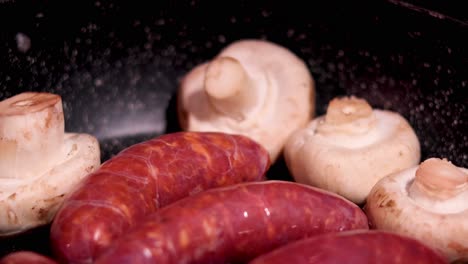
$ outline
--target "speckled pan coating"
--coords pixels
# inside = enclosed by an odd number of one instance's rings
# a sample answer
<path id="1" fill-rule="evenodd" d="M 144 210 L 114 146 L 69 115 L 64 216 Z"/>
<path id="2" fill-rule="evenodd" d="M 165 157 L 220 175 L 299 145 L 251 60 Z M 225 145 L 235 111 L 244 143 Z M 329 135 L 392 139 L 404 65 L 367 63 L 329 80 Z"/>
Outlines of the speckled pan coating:
<path id="1" fill-rule="evenodd" d="M 96 264 L 119 263 L 193 263 L 243 263 L 261 254 L 285 244 L 299 239 L 324 233 L 358 229 L 368 229 L 367 218 L 360 208 L 343 198 L 316 188 L 292 182 L 280 181 L 265 181 L 267 182 L 243 183 L 226 187 L 213 189 L 179 201 L 149 216 L 134 229 L 113 245 L 97 260 Z"/>
<path id="2" fill-rule="evenodd" d="M 142 217 L 185 196 L 192 195 L 206 189 L 247 181 L 262 181 L 269 166 L 268 153 L 255 142 L 245 137 L 218 133 L 202 133 L 180 132 L 162 136 L 130 147 L 105 163 L 94 173 L 88 176 L 80 187 L 76 189 L 66 201 L 54 220 L 51 229 L 51 239 L 53 249 L 60 260 L 75 263 L 89 263 L 105 248 L 138 222 Z"/>

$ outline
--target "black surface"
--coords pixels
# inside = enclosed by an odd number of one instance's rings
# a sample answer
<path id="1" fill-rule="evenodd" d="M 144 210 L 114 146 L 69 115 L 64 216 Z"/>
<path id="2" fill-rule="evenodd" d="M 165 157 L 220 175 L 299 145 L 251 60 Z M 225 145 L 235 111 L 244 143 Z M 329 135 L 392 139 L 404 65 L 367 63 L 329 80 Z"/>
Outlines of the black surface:
<path id="1" fill-rule="evenodd" d="M 67 131 L 91 133 L 100 139 L 103 161 L 127 146 L 160 134 L 178 130 L 173 98 L 180 78 L 195 65 L 211 58 L 232 41 L 245 38 L 263 38 L 287 47 L 306 62 L 316 81 L 318 114 L 323 114 L 329 100 L 338 95 L 352 94 L 366 98 L 374 107 L 398 111 L 410 121 L 421 141 L 423 158 L 435 156 L 448 158 L 459 166 L 468 167 L 468 87 L 468 19 L 458 6 L 430 1 L 422 7 L 422 1 L 314 1 L 310 7 L 296 3 L 254 1 L 153 1 L 142 3 L 94 1 L 4 1 L 0 2 L 0 100 L 27 90 L 54 92 L 61 95 L 64 102 Z M 20 249 L 29 249 L 48 254 L 47 227 L 21 236 L 0 240 L 0 254 Z M 283 162 L 277 162 L 269 173 L 270 178 L 285 179 L 289 177 Z M 24 43 L 24 39 L 30 39 L 30 47 Z"/>

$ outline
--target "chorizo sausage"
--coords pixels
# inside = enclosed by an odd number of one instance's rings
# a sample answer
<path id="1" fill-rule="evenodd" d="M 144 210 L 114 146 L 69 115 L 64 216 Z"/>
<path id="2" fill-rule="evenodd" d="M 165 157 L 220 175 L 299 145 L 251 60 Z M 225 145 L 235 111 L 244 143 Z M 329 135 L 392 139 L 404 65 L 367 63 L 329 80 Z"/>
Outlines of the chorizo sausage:
<path id="1" fill-rule="evenodd" d="M 355 231 L 357 230 L 338 233 L 330 233 L 294 242 L 284 246 L 258 257 L 248 264 L 282 264 L 286 263 L 305 264 L 314 264 L 349 263 L 372 264 L 376 263 L 387 264 L 407 263 L 418 264 L 440 264 L 447 263 L 441 256 L 430 248 L 413 239 L 396 234 L 379 231 Z"/>
<path id="2" fill-rule="evenodd" d="M 17 251 L 19 252 L 14 252 L 7 255 L 0 259 L 0 264 L 57 264 L 57 262 L 47 257 L 31 251 Z"/>
<path id="3" fill-rule="evenodd" d="M 237 184 L 232 186 L 212 189 L 178 201 L 145 218 L 139 225 L 113 244 L 96 260 L 98 264 L 123 263 L 156 263 L 160 264 L 173 263 L 244 263 L 252 258 L 289 242 L 306 237 L 328 232 L 335 232 L 354 229 L 368 229 L 367 217 L 359 207 L 341 197 L 314 187 L 292 182 L 271 180 L 262 182 Z"/>
<path id="4" fill-rule="evenodd" d="M 103 164 L 98 170 L 87 176 L 79 187 L 66 200 L 54 219 L 51 228 L 51 242 L 54 253 L 59 260 L 68 263 L 91 263 L 96 256 L 114 240 L 135 224 L 143 216 L 182 198 L 213 187 L 224 186 L 246 181 L 259 181 L 265 179 L 265 174 L 270 164 L 268 152 L 255 142 L 246 137 L 221 133 L 199 132 L 179 132 L 160 136 L 154 139 L 131 146 Z"/>

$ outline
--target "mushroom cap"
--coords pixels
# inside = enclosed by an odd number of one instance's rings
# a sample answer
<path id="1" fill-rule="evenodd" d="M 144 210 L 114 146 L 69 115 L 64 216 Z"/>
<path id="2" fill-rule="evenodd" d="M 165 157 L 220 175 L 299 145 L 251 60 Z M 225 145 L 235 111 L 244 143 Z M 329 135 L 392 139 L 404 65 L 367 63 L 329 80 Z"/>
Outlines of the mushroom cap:
<path id="1" fill-rule="evenodd" d="M 432 199 L 430 203 L 427 198 L 421 197 L 419 193 L 413 197 L 411 187 L 415 179 L 417 170 L 419 166 L 414 166 L 403 171 L 389 175 L 378 182 L 373 188 L 367 199 L 367 202 L 364 208 L 373 228 L 390 231 L 413 237 L 443 253 L 449 261 L 461 260 L 468 261 L 468 189 L 454 196 L 447 199 Z M 468 175 L 468 169 L 456 167 L 464 173 Z"/>
<path id="2" fill-rule="evenodd" d="M 320 127 L 325 121 L 326 116 L 317 117 L 304 129 L 296 131 L 290 138 L 286 144 L 284 154 L 286 163 L 292 175 L 297 182 L 305 183 L 337 193 L 358 204 L 362 204 L 376 182 L 387 175 L 418 164 L 420 160 L 420 147 L 418 139 L 414 131 L 407 121 L 400 115 L 391 111 L 373 109 L 371 114 L 375 117 L 371 123 L 360 119 L 344 126 L 356 126 L 359 133 L 354 134 L 336 133 L 325 126 Z"/>
<path id="3" fill-rule="evenodd" d="M 83 134 L 65 133 L 64 140 L 61 148 L 57 150 L 62 158 L 57 164 L 45 173 L 31 178 L 0 178 L 0 236 L 10 235 L 24 231 L 50 222 L 59 208 L 67 194 L 87 175 L 98 168 L 100 164 L 100 157 L 99 144 L 96 138 L 89 135 Z"/>
<path id="4" fill-rule="evenodd" d="M 269 151 L 271 160 L 276 160 L 282 150 L 287 139 L 294 130 L 305 127 L 315 113 L 315 88 L 313 79 L 304 62 L 284 47 L 263 40 L 242 40 L 233 43 L 220 52 L 214 60 L 197 66 L 184 77 L 180 86 L 178 102 L 179 121 L 183 129 L 191 131 L 215 131 L 242 135 L 247 136 L 258 142 Z M 233 73 L 219 77 L 220 86 L 228 85 L 230 89 L 239 90 L 237 98 L 234 102 L 222 99 L 232 93 L 220 88 L 216 91 L 214 81 L 206 81 L 207 73 L 212 63 L 222 61 Z M 230 115 L 216 107 L 216 103 L 233 113 Z M 239 67 L 244 70 L 246 75 L 239 75 Z M 210 75 L 219 75 L 216 72 Z"/>

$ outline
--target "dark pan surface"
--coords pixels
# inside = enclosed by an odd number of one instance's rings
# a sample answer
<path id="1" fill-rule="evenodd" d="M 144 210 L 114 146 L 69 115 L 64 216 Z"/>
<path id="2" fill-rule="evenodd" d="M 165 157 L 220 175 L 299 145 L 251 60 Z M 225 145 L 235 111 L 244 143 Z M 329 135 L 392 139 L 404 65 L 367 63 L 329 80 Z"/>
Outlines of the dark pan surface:
<path id="1" fill-rule="evenodd" d="M 410 3 L 398 1 L 321 1 L 313 6 L 274 4 L 261 1 L 235 1 L 228 3 L 221 1 L 157 1 L 156 6 L 144 4 L 97 1 L 0 1 L 0 100 L 24 91 L 46 91 L 60 94 L 63 98 L 67 131 L 93 134 L 100 140 L 103 162 L 125 147 L 161 134 L 179 130 L 175 110 L 175 96 L 180 78 L 195 65 L 213 57 L 224 47 L 235 40 L 247 38 L 263 38 L 287 47 L 306 62 L 316 81 L 318 114 L 323 114 L 329 100 L 336 96 L 353 94 L 365 98 L 375 107 L 398 111 L 410 121 L 421 141 L 423 158 L 434 157 L 445 157 L 460 166 L 468 167 L 468 21 L 458 7 L 436 5 L 430 0 L 423 9 L 417 0 Z M 23 248 L 49 254 L 48 230 L 45 226 L 18 237 L 0 239 L 0 255 Z M 269 178 L 291 179 L 281 159 L 269 172 Z"/>

